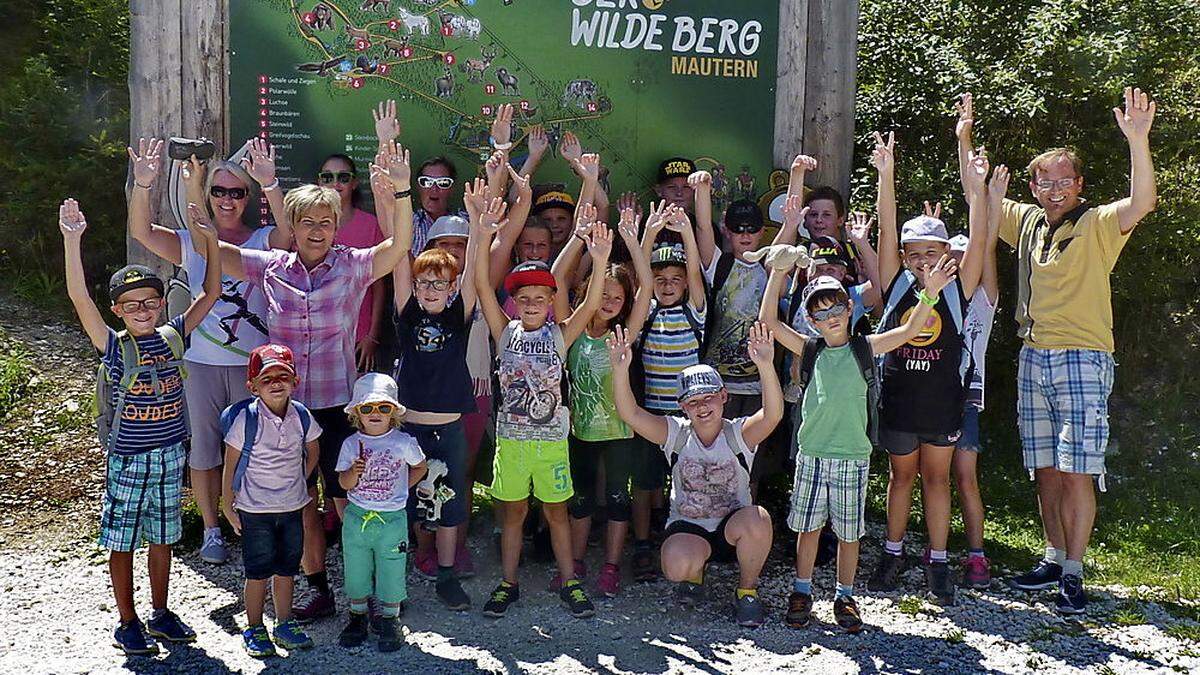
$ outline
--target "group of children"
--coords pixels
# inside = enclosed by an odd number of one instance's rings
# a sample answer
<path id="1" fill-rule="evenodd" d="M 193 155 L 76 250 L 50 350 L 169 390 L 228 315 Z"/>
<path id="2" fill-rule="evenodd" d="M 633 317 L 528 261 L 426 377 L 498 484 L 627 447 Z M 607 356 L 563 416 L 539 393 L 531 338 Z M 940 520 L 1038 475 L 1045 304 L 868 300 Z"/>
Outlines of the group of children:
<path id="1" fill-rule="evenodd" d="M 113 640 L 128 653 L 155 653 L 155 638 L 186 642 L 196 635 L 166 607 L 171 545 L 180 537 L 180 499 L 189 419 L 213 431 L 191 432 L 192 455 L 207 457 L 218 443 L 224 461 L 203 460 L 202 470 L 223 466 L 218 490 L 221 512 L 242 540 L 247 621 L 244 648 L 256 657 L 313 645 L 301 624 L 334 613 L 317 498 L 322 493 L 339 515 L 349 617 L 338 642 L 355 648 L 376 632 L 380 651 L 398 649 L 410 550 L 415 571 L 436 580 L 436 596 L 453 611 L 473 605 L 460 583 L 477 440 L 468 443 L 472 415 L 495 419 L 491 493 L 500 536 L 501 579 L 481 608 L 486 617 L 502 617 L 520 597 L 519 564 L 531 499 L 539 502 L 557 565 L 551 586 L 574 617 L 594 615 L 583 560 L 601 489 L 607 518 L 597 590 L 607 598 L 619 595 L 624 542 L 633 529 L 633 578 L 656 578 L 650 513 L 669 482 L 669 511 L 661 539 L 660 568 L 684 605 L 699 601 L 708 560 L 737 560 L 735 615 L 740 626 L 760 626 L 766 613 L 755 589 L 774 537 L 771 513 L 754 502 L 760 483 L 795 460 L 789 526 L 797 533 L 796 574 L 785 621 L 800 628 L 812 620 L 812 571 L 823 529 L 838 539 L 834 618 L 848 632 L 862 629 L 854 591 L 872 448 L 886 449 L 890 460 L 887 536 L 869 590 L 894 591 L 908 562 L 903 546 L 914 480 L 921 475 L 928 544 L 924 560 L 930 600 L 951 605 L 956 584 L 946 558 L 952 466 L 962 498 L 970 545 L 963 580 L 979 588 L 991 582 L 982 547 L 982 510 L 974 474 L 984 350 L 994 309 L 997 206 L 1007 187 L 1008 172 L 975 152 L 960 158 L 970 234 L 952 240 L 935 212 L 896 225 L 893 140 L 877 136 L 879 252 L 871 247 L 867 218 L 848 218 L 842 197 L 829 187 L 804 192 L 804 176 L 817 162 L 803 155 L 793 162 L 780 230 L 769 247 L 761 247 L 766 222 L 758 205 L 742 199 L 726 206 L 719 233 L 713 226 L 713 177 L 685 157 L 665 160 L 647 217 L 630 194 L 618 199 L 615 234 L 609 226 L 599 158 L 563 137 L 563 155 L 584 185 L 577 200 L 558 189 L 534 197 L 530 175 L 549 143 L 539 128 L 529 134 L 530 155 L 518 171 L 510 158 L 511 106 L 501 106 L 491 133 L 496 150 L 480 177 L 464 184 L 464 213 L 449 211 L 446 161 L 425 162 L 414 179 L 391 104 L 375 113 L 381 148 L 370 170 L 381 238 L 369 248 L 334 244 L 349 198 L 332 188 L 305 184 L 280 197 L 272 150 L 258 141 L 244 164 L 215 164 L 193 191 L 185 231 L 149 225 L 148 196 L 158 172 L 161 142 L 142 142 L 135 153 L 129 228 L 192 273 L 193 303 L 160 327 L 164 284 L 147 268 L 131 265 L 113 275 L 108 294 L 122 331 L 109 330 L 87 292 L 78 245 L 86 221 L 71 199 L 60 210 L 71 299 L 103 363 L 102 441 L 109 454 L 100 541 L 107 549 L 120 618 Z M 202 409 L 183 398 L 195 328 L 249 287 L 257 291 L 266 334 L 242 352 L 246 366 L 224 366 Z M 358 313 L 370 288 L 390 274 L 393 286 L 396 366 L 365 374 Z M 254 188 L 236 170 L 241 165 L 268 197 L 278 225 L 262 237 L 234 226 Z M 132 605 L 132 550 L 148 541 L 154 615 L 143 625 Z M 322 167 L 321 184 L 356 185 L 357 177 L 335 164 Z M 314 595 L 293 609 L 293 578 L 303 569 Z M 269 579 L 275 614 L 273 633 L 262 620 Z M 480 390 L 479 346 L 496 377 Z M 185 168 L 196 186 L 203 169 L 193 160 Z M 803 226 L 812 243 L 796 246 Z M 776 360 L 776 341 L 791 358 Z"/>

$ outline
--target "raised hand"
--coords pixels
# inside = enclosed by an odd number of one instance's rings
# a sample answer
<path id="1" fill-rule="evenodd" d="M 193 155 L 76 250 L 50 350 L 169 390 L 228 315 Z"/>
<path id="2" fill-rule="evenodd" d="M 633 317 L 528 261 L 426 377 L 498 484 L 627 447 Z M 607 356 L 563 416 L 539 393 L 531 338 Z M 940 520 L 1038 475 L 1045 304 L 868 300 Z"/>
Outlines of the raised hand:
<path id="1" fill-rule="evenodd" d="M 64 240 L 79 240 L 87 227 L 86 219 L 80 209 L 78 203 L 75 199 L 69 198 L 64 200 L 59 209 L 59 226 Z"/>
<path id="2" fill-rule="evenodd" d="M 642 209 L 638 201 L 638 196 L 636 192 L 630 191 L 626 191 L 620 195 L 616 203 L 618 211 L 622 211 L 627 208 L 633 209 L 636 215 L 636 219 L 640 222 L 643 215 Z"/>
<path id="3" fill-rule="evenodd" d="M 161 151 L 163 143 L 161 139 L 151 139 L 139 138 L 137 153 L 130 147 L 126 147 L 133 165 L 133 175 L 135 184 L 140 187 L 148 189 L 152 187 L 158 176 L 160 167 Z"/>
<path id="4" fill-rule="evenodd" d="M 802 176 L 804 173 L 816 171 L 818 164 L 817 160 L 813 157 L 806 155 L 798 154 L 794 159 L 790 167 L 790 176 Z"/>
<path id="5" fill-rule="evenodd" d="M 985 149 L 981 147 L 968 153 L 968 162 L 963 173 L 963 181 L 968 192 L 975 194 L 982 194 L 986 189 L 986 181 L 990 166 Z"/>
<path id="6" fill-rule="evenodd" d="M 411 178 L 410 151 L 392 141 L 387 146 L 387 169 L 390 180 L 397 190 L 405 190 L 410 188 Z"/>
<path id="7" fill-rule="evenodd" d="M 563 134 L 559 143 L 559 151 L 561 156 L 573 167 L 579 160 L 583 153 L 582 147 L 578 137 L 572 132 L 568 131 Z"/>
<path id="8" fill-rule="evenodd" d="M 645 224 L 646 232 L 655 236 L 665 227 L 666 223 L 665 218 L 668 207 L 666 200 L 663 200 L 656 203 L 651 201 Z"/>
<path id="9" fill-rule="evenodd" d="M 957 270 L 957 266 L 953 258 L 944 254 L 934 266 L 925 268 L 923 275 L 923 283 L 925 290 L 937 294 L 954 280 Z"/>
<path id="10" fill-rule="evenodd" d="M 606 342 L 609 352 L 612 367 L 624 370 L 628 370 L 632 362 L 632 347 L 633 337 L 625 327 L 618 325 L 613 328 L 611 335 L 607 337 Z"/>
<path id="11" fill-rule="evenodd" d="M 970 144 L 973 127 L 973 96 L 969 91 L 961 95 L 954 107 L 958 117 L 955 128 L 956 139 Z"/>
<path id="12" fill-rule="evenodd" d="M 203 193 L 203 184 L 205 180 L 205 172 L 203 163 L 193 155 L 185 160 L 174 160 L 180 166 L 181 178 L 188 188 L 188 194 L 199 194 Z"/>
<path id="13" fill-rule="evenodd" d="M 686 212 L 682 207 L 676 206 L 669 206 L 667 209 L 663 219 L 667 230 L 682 233 L 687 228 L 691 228 L 691 222 Z"/>
<path id="14" fill-rule="evenodd" d="M 894 172 L 895 164 L 894 152 L 895 144 L 895 140 L 894 131 L 890 131 L 886 139 L 878 132 L 874 132 L 874 137 L 876 144 L 872 154 L 872 165 L 881 173 L 889 173 Z"/>
<path id="15" fill-rule="evenodd" d="M 393 186 L 387 175 L 387 170 L 383 167 L 376 163 L 381 160 L 386 162 L 386 159 L 382 159 L 382 155 L 377 155 L 376 161 L 369 166 L 369 178 L 372 191 L 377 206 L 395 204 L 394 190 Z"/>
<path id="16" fill-rule="evenodd" d="M 378 104 L 377 109 L 372 111 L 377 138 L 381 147 L 390 143 L 398 138 L 401 132 L 400 123 L 397 116 L 397 108 L 395 99 L 389 99 Z"/>
<path id="17" fill-rule="evenodd" d="M 774 351 L 774 336 L 771 330 L 762 322 L 756 321 L 750 329 L 747 340 L 747 351 L 750 358 L 760 369 L 773 367 Z"/>
<path id="18" fill-rule="evenodd" d="M 990 208 L 998 209 L 1006 195 L 1010 178 L 1010 174 L 1008 168 L 1002 164 L 995 167 L 988 183 L 988 196 Z"/>
<path id="19" fill-rule="evenodd" d="M 791 194 L 786 197 L 782 210 L 783 218 L 784 216 L 783 225 L 786 227 L 797 227 L 803 222 L 808 210 L 803 204 L 803 197 L 799 194 Z"/>
<path id="20" fill-rule="evenodd" d="M 505 159 L 505 152 L 497 150 L 493 152 L 485 164 L 485 171 L 487 178 L 487 184 L 495 186 L 503 186 L 507 170 L 508 164 Z"/>
<path id="21" fill-rule="evenodd" d="M 936 202 L 932 204 L 927 200 L 923 201 L 924 207 L 923 212 L 925 216 L 941 220 L 942 206 L 941 202 Z"/>
<path id="22" fill-rule="evenodd" d="M 514 186 L 517 199 L 513 204 L 529 204 L 532 198 L 531 176 L 523 176 L 509 165 L 508 170 Z"/>
<path id="23" fill-rule="evenodd" d="M 590 203 L 585 203 L 578 206 L 576 210 L 575 221 L 575 234 L 584 238 L 585 242 L 588 235 L 591 233 L 598 216 L 598 211 L 594 205 Z"/>
<path id="24" fill-rule="evenodd" d="M 490 133 L 495 146 L 509 146 L 511 139 L 511 126 L 514 108 L 511 104 L 500 104 L 496 110 L 496 116 L 491 125 Z"/>
<path id="25" fill-rule="evenodd" d="M 501 197 L 493 197 L 487 205 L 486 209 L 481 213 L 479 218 L 480 226 L 490 232 L 495 232 L 501 229 L 507 225 L 509 221 L 504 216 L 507 209 L 507 205 Z"/>
<path id="26" fill-rule="evenodd" d="M 863 244 L 869 244 L 869 236 L 875 221 L 873 217 L 866 213 L 857 211 L 852 213 L 850 218 L 845 227 L 845 232 L 848 239 L 853 243 L 861 247 Z"/>
<path id="27" fill-rule="evenodd" d="M 575 170 L 582 180 L 589 181 L 594 183 L 599 181 L 601 166 L 599 154 L 591 153 L 581 155 L 578 161 L 573 164 Z"/>
<path id="28" fill-rule="evenodd" d="M 241 160 L 241 165 L 259 185 L 265 187 L 274 183 L 276 179 L 276 155 L 274 146 L 264 139 L 255 138 L 250 140 L 248 152 Z"/>
<path id="29" fill-rule="evenodd" d="M 487 185 L 482 177 L 478 177 L 471 181 L 467 181 L 464 186 L 464 205 L 472 221 L 479 219 L 487 208 Z"/>
<path id="30" fill-rule="evenodd" d="M 590 235 L 584 237 L 589 252 L 593 261 L 593 265 L 601 266 L 606 265 L 612 250 L 613 240 L 613 236 L 611 231 L 603 222 L 595 222 Z"/>
<path id="31" fill-rule="evenodd" d="M 688 185 L 692 187 L 694 191 L 711 191 L 712 185 L 712 176 L 708 171 L 700 170 L 689 175 L 687 180 Z"/>
<path id="32" fill-rule="evenodd" d="M 1139 88 L 1126 87 L 1124 91 L 1125 109 L 1113 108 L 1114 116 L 1119 127 L 1128 140 L 1144 140 L 1148 138 L 1156 111 L 1156 103 L 1150 99 L 1148 95 Z"/>
<path id="33" fill-rule="evenodd" d="M 206 240 L 213 240 L 217 238 L 217 232 L 212 226 L 206 210 L 194 203 L 189 203 L 187 209 L 188 214 L 191 225 L 191 230 Z"/>
<path id="34" fill-rule="evenodd" d="M 549 140 L 543 126 L 539 124 L 531 128 L 528 135 L 528 144 L 530 156 L 541 158 L 549 148 Z"/>
<path id="35" fill-rule="evenodd" d="M 631 248 L 636 246 L 638 231 L 638 213 L 631 207 L 627 205 L 619 209 L 618 232 L 622 238 Z"/>

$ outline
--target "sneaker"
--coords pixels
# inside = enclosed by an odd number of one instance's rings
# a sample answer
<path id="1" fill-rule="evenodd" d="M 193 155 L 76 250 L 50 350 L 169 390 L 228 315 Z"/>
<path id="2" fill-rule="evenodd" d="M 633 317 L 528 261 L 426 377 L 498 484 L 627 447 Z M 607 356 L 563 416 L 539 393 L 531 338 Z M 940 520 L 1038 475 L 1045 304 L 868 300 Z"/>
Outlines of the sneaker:
<path id="1" fill-rule="evenodd" d="M 595 607 L 586 594 L 581 583 L 577 578 L 566 583 L 559 592 L 559 597 L 567 606 L 569 611 L 574 618 L 586 618 L 595 615 Z"/>
<path id="2" fill-rule="evenodd" d="M 853 597 L 837 597 L 834 602 L 834 616 L 837 624 L 849 633 L 856 633 L 862 630 L 863 624 L 857 604 Z"/>
<path id="3" fill-rule="evenodd" d="M 979 590 L 987 589 L 991 584 L 990 564 L 989 560 L 984 556 L 968 556 L 963 562 L 963 584 L 968 587 Z"/>
<path id="4" fill-rule="evenodd" d="M 519 586 L 502 583 L 493 590 L 489 599 L 483 607 L 483 615 L 492 618 L 498 618 L 503 617 L 510 606 L 519 599 Z"/>
<path id="5" fill-rule="evenodd" d="M 1082 577 L 1072 574 L 1067 574 L 1062 576 L 1057 597 L 1055 603 L 1055 608 L 1060 614 L 1069 615 L 1080 615 L 1086 612 L 1087 597 L 1083 587 Z"/>
<path id="6" fill-rule="evenodd" d="M 302 624 L 309 623 L 325 617 L 333 616 L 336 612 L 335 602 L 332 594 L 315 590 L 293 607 L 293 614 L 296 621 Z"/>
<path id="7" fill-rule="evenodd" d="M 296 619 L 292 618 L 276 625 L 273 634 L 273 639 L 276 644 L 290 651 L 300 649 L 308 649 L 314 646 L 313 640 L 307 634 Z"/>
<path id="8" fill-rule="evenodd" d="M 459 580 L 453 577 L 438 582 L 435 587 L 437 597 L 446 605 L 448 609 L 455 611 L 464 611 L 469 609 L 471 605 L 470 599 L 463 589 Z"/>
<path id="9" fill-rule="evenodd" d="M 926 599 L 933 604 L 940 606 L 953 606 L 956 601 L 956 591 L 952 573 L 947 562 L 932 562 L 924 568 L 927 588 Z"/>
<path id="10" fill-rule="evenodd" d="M 634 580 L 640 583 L 655 581 L 658 577 L 658 570 L 655 564 L 653 549 L 649 547 L 636 547 L 632 557 L 632 568 Z"/>
<path id="11" fill-rule="evenodd" d="M 906 554 L 894 555 L 883 552 L 879 558 L 878 565 L 869 580 L 867 586 L 868 590 L 875 592 L 892 592 L 898 588 L 900 574 L 908 567 L 908 559 Z"/>
<path id="12" fill-rule="evenodd" d="M 228 548 L 218 527 L 205 531 L 203 543 L 199 553 L 201 560 L 213 564 L 224 564 L 228 558 Z"/>
<path id="13" fill-rule="evenodd" d="M 346 648 L 352 648 L 360 646 L 367 640 L 369 629 L 369 619 L 368 615 L 351 612 L 349 615 L 349 622 L 339 635 L 338 640 L 339 645 Z"/>
<path id="14" fill-rule="evenodd" d="M 827 523 L 820 533 L 816 558 L 814 563 L 816 567 L 824 567 L 836 560 L 838 548 L 838 539 L 831 526 Z"/>
<path id="15" fill-rule="evenodd" d="M 394 617 L 381 617 L 378 621 L 379 638 L 377 645 L 379 651 L 383 653 L 394 652 L 398 650 L 404 645 L 405 641 L 396 618 Z"/>
<path id="16" fill-rule="evenodd" d="M 247 627 L 242 633 L 243 642 L 245 651 L 253 658 L 265 658 L 277 655 L 275 647 L 270 638 L 265 625 L 259 624 L 259 625 Z"/>
<path id="17" fill-rule="evenodd" d="M 149 620 L 146 625 L 146 632 L 152 636 L 172 642 L 181 643 L 193 642 L 197 639 L 195 631 L 182 622 L 177 615 L 167 609 L 160 615 Z"/>
<path id="18" fill-rule="evenodd" d="M 413 556 L 413 570 L 421 577 L 428 580 L 436 580 L 438 564 L 436 550 L 432 548 L 424 553 L 419 552 Z"/>
<path id="19" fill-rule="evenodd" d="M 577 559 L 574 563 L 574 579 L 582 581 L 586 578 L 587 569 L 586 563 Z M 560 574 L 556 573 L 552 578 L 547 589 L 552 592 L 559 592 L 563 586 L 563 581 Z"/>
<path id="20" fill-rule="evenodd" d="M 139 619 L 134 619 L 128 622 L 119 624 L 113 635 L 113 645 L 123 650 L 126 655 L 155 655 L 160 651 L 154 639 L 147 634 L 142 623 Z"/>
<path id="21" fill-rule="evenodd" d="M 788 601 L 788 610 L 785 616 L 785 622 L 789 627 L 798 629 L 807 627 L 811 623 L 812 595 L 794 591 L 790 593 Z"/>
<path id="22" fill-rule="evenodd" d="M 735 609 L 736 621 L 739 626 L 748 627 L 758 627 L 765 621 L 765 611 L 761 602 L 756 593 L 751 595 L 745 595 L 737 599 L 735 605 Z"/>
<path id="23" fill-rule="evenodd" d="M 600 592 L 605 598 L 614 598 L 618 596 L 620 589 L 620 583 L 621 575 L 618 565 L 606 563 L 602 568 L 598 576 L 597 585 Z"/>
<path id="24" fill-rule="evenodd" d="M 1059 585 L 1062 575 L 1062 569 L 1060 565 L 1050 561 L 1042 560 L 1031 570 L 1023 574 L 1007 579 L 1007 585 L 1014 589 L 1025 591 L 1037 591 L 1050 589 Z"/>
<path id="25" fill-rule="evenodd" d="M 687 581 L 679 583 L 676 587 L 675 594 L 678 604 L 685 608 L 693 608 L 700 603 L 704 595 L 704 590 L 702 585 Z"/>
<path id="26" fill-rule="evenodd" d="M 455 575 L 460 579 L 473 578 L 476 574 L 471 553 L 464 545 L 460 544 L 456 550 L 454 565 Z"/>

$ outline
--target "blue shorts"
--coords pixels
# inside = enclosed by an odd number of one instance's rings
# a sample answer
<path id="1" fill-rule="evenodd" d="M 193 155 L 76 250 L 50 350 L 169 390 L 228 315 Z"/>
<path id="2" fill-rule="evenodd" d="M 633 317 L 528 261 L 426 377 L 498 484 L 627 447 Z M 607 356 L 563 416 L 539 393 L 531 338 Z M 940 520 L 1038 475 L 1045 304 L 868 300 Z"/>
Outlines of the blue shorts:
<path id="1" fill-rule="evenodd" d="M 981 438 L 979 422 L 980 410 L 973 403 L 967 403 L 964 407 L 963 420 L 961 434 L 957 442 L 956 450 L 970 451 L 977 453 L 981 451 Z"/>
<path id="2" fill-rule="evenodd" d="M 1020 352 L 1018 383 L 1018 416 L 1025 466 L 1030 471 L 1052 467 L 1062 472 L 1101 475 L 1105 474 L 1105 461 L 1109 432 L 1107 403 L 1113 384 L 1115 364 L 1111 354 L 1094 350 L 1046 350 L 1023 346 Z"/>
<path id="3" fill-rule="evenodd" d="M 106 487 L 103 503 L 98 544 L 114 552 L 132 552 L 144 541 L 153 544 L 173 544 L 181 538 L 181 508 L 183 473 L 186 462 L 186 454 L 182 442 L 135 454 L 109 453 L 106 462 Z"/>
<path id="4" fill-rule="evenodd" d="M 454 491 L 454 497 L 442 505 L 441 514 L 438 523 L 439 527 L 456 527 L 467 520 L 467 493 L 472 482 L 467 480 L 467 445 L 464 425 L 461 418 L 452 422 L 438 425 L 405 424 L 403 430 L 413 436 L 417 441 L 427 460 L 440 460 L 447 465 L 446 479 L 448 487 Z M 416 498 L 408 501 L 409 515 L 416 521 Z"/>
<path id="5" fill-rule="evenodd" d="M 263 580 L 276 576 L 291 577 L 298 574 L 303 550 L 303 508 L 291 512 L 275 513 L 251 513 L 238 510 L 238 515 L 241 523 L 242 551 L 245 579 L 250 580 Z"/>

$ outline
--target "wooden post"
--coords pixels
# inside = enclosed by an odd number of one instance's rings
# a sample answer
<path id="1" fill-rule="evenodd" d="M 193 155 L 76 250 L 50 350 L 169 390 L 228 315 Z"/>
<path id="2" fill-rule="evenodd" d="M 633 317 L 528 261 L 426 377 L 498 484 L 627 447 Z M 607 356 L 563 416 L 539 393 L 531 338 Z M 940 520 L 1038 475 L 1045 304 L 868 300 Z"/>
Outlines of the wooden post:
<path id="1" fill-rule="evenodd" d="M 808 0 L 807 49 L 804 104 L 803 150 L 818 159 L 818 170 L 809 179 L 810 185 L 832 185 L 848 197 L 851 171 L 853 166 L 857 31 L 859 0 Z M 778 137 L 776 143 L 777 162 L 780 151 Z M 791 164 L 789 156 L 781 166 Z M 783 0 L 781 7 L 785 5 L 793 3 Z"/>
<path id="2" fill-rule="evenodd" d="M 779 28 L 777 62 L 777 77 L 773 156 L 773 166 L 788 169 L 795 155 L 800 153 L 802 148 L 808 146 L 804 142 L 806 92 L 809 8 L 810 0 L 781 0 L 779 8 Z"/>

